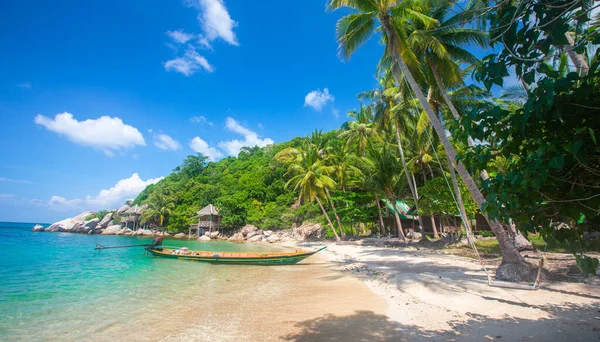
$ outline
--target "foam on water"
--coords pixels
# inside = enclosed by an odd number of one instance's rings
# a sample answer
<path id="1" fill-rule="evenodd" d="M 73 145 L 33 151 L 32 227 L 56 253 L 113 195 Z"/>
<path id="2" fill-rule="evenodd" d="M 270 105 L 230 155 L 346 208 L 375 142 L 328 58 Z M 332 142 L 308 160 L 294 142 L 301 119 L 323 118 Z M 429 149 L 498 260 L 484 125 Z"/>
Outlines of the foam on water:
<path id="1" fill-rule="evenodd" d="M 244 267 L 212 265 L 191 261 L 183 261 L 145 256 L 142 248 L 116 249 L 101 251 L 93 251 L 96 243 L 104 245 L 119 245 L 149 243 L 151 238 L 53 233 L 34 233 L 30 231 L 34 224 L 0 223 L 0 318 L 0 340 L 79 340 L 86 339 L 105 340 L 114 338 L 131 340 L 151 338 L 160 331 L 161 336 L 173 332 L 191 317 L 200 317 L 201 307 L 193 307 L 188 303 L 197 302 L 199 297 L 210 300 L 212 291 L 224 291 L 231 280 L 242 280 L 247 274 Z M 231 251 L 250 251 L 275 250 L 274 246 L 255 244 L 238 244 L 223 242 L 208 242 L 165 240 L 165 245 L 186 246 L 192 249 Z"/>

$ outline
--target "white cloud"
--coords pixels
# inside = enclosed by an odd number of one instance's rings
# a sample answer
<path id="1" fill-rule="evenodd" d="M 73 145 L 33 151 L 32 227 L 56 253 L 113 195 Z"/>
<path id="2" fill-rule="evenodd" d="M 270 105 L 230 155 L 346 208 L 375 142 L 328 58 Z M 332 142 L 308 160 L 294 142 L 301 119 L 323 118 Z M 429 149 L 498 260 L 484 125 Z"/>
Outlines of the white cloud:
<path id="1" fill-rule="evenodd" d="M 213 72 L 214 68 L 208 62 L 206 58 L 197 53 L 193 47 L 189 47 L 183 57 L 179 57 L 168 61 L 164 63 L 165 70 L 170 71 L 175 71 L 180 73 L 186 76 L 190 76 L 202 69 L 209 73 Z"/>
<path id="2" fill-rule="evenodd" d="M 193 123 L 200 124 L 205 123 L 209 125 L 209 126 L 213 126 L 214 125 L 213 122 L 209 122 L 206 118 L 207 117 L 201 116 L 197 116 L 190 118 L 190 120 Z"/>
<path id="3" fill-rule="evenodd" d="M 143 181 L 136 172 L 130 177 L 119 181 L 112 187 L 108 189 L 102 190 L 95 196 L 88 195 L 83 199 L 69 199 L 59 196 L 52 196 L 48 203 L 48 207 L 53 210 L 59 211 L 90 210 L 114 209 L 120 207 L 126 200 L 134 198 L 149 185 L 157 183 L 165 177 L 151 178 Z"/>
<path id="4" fill-rule="evenodd" d="M 181 147 L 180 143 L 168 135 L 164 134 L 156 134 L 154 137 L 154 145 L 163 150 L 170 150 L 175 151 L 181 148 Z"/>
<path id="5" fill-rule="evenodd" d="M 324 88 L 322 92 L 319 89 L 309 92 L 305 97 L 304 107 L 308 106 L 320 112 L 324 106 L 329 102 L 334 102 L 334 97 L 329 92 L 328 88 Z"/>
<path id="6" fill-rule="evenodd" d="M 23 184 L 33 184 L 33 182 L 25 180 L 13 179 L 5 177 L 0 177 L 0 182 L 20 183 Z"/>
<path id="7" fill-rule="evenodd" d="M 183 44 L 195 38 L 194 34 L 187 33 L 180 29 L 181 30 L 171 31 L 167 31 L 167 35 L 174 41 L 179 44 Z"/>
<path id="8" fill-rule="evenodd" d="M 263 147 L 274 143 L 274 141 L 269 138 L 261 139 L 258 134 L 252 131 L 247 128 L 240 125 L 237 121 L 230 117 L 226 118 L 226 129 L 233 132 L 237 133 L 243 136 L 245 140 L 239 140 L 235 139 L 230 141 L 224 141 L 219 143 L 219 147 L 225 151 L 230 155 L 237 156 L 239 152 L 242 147 L 252 147 L 256 146 Z"/>
<path id="9" fill-rule="evenodd" d="M 219 158 L 223 157 L 223 153 L 215 148 L 208 145 L 208 143 L 199 137 L 195 137 L 190 141 L 189 145 L 191 149 L 198 153 L 200 153 L 207 157 L 211 160 L 214 161 Z"/>
<path id="10" fill-rule="evenodd" d="M 102 150 L 107 156 L 114 157 L 114 152 L 123 149 L 131 148 L 137 145 L 143 146 L 147 145 L 142 135 L 135 127 L 124 124 L 120 118 L 116 117 L 103 116 L 97 119 L 90 119 L 83 121 L 76 121 L 71 113 L 65 112 L 56 115 L 54 119 L 49 118 L 40 114 L 35 117 L 34 122 L 39 125 L 44 127 L 49 130 L 64 136 L 71 141 L 81 145 L 89 146 Z"/>
<path id="11" fill-rule="evenodd" d="M 14 198 L 15 196 L 14 194 L 0 193 L 0 200 L 9 199 Z"/>
<path id="12" fill-rule="evenodd" d="M 232 45 L 239 45 L 235 34 L 232 29 L 237 26 L 237 22 L 232 20 L 222 0 L 197 0 L 197 6 L 200 10 L 198 17 L 205 35 L 207 41 L 212 41 L 218 38 L 220 38 Z"/>
<path id="13" fill-rule="evenodd" d="M 33 86 L 31 82 L 23 81 L 25 82 L 21 82 L 15 85 L 18 86 L 16 87 L 23 89 L 31 89 Z"/>

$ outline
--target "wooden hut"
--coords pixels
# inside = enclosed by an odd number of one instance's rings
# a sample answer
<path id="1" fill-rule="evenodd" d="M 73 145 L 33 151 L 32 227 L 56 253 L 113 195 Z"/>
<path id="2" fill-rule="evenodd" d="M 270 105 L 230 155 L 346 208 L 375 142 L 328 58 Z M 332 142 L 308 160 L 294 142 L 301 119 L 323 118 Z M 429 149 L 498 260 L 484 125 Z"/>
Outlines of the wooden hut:
<path id="1" fill-rule="evenodd" d="M 188 236 L 195 236 L 199 237 L 203 235 L 207 232 L 217 231 L 220 229 L 221 217 L 218 212 L 216 208 L 211 204 L 210 204 L 198 211 L 194 218 L 198 218 L 198 223 L 190 225 Z"/>
<path id="2" fill-rule="evenodd" d="M 141 215 L 143 211 L 148 207 L 145 204 L 141 206 L 136 205 L 128 209 L 121 213 L 122 217 L 121 218 L 121 222 L 123 227 L 132 229 L 134 231 L 140 228 L 145 228 L 141 227 L 140 220 Z"/>

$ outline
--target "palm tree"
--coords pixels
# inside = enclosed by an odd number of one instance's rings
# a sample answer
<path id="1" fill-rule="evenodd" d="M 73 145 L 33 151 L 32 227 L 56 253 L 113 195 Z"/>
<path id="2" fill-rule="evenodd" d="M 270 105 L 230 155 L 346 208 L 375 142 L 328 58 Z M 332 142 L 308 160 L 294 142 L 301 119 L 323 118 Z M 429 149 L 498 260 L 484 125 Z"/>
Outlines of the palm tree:
<path id="1" fill-rule="evenodd" d="M 320 199 L 321 198 L 327 198 L 325 191 L 326 189 L 335 187 L 335 181 L 329 175 L 333 173 L 333 168 L 324 164 L 318 157 L 319 152 L 312 144 L 307 144 L 304 150 L 299 151 L 296 162 L 291 164 L 286 175 L 292 175 L 292 178 L 286 183 L 285 187 L 288 188 L 292 185 L 294 190 L 300 190 L 299 199 L 310 202 L 317 201 L 332 230 L 336 240 L 341 241 Z"/>
<path id="2" fill-rule="evenodd" d="M 349 7 L 357 12 L 346 15 L 339 20 L 336 26 L 336 34 L 338 38 L 341 57 L 349 58 L 355 50 L 373 35 L 376 30 L 380 30 L 385 44 L 385 50 L 392 60 L 394 75 L 399 85 L 406 81 L 426 113 L 449 158 L 463 180 L 479 208 L 483 208 L 485 200 L 478 186 L 462 162 L 457 162 L 457 152 L 447 136 L 444 127 L 429 104 L 426 97 L 410 69 L 407 60 L 413 67 L 416 62 L 416 57 L 410 46 L 404 30 L 402 26 L 408 22 L 420 22 L 428 28 L 433 28 L 437 21 L 421 12 L 423 4 L 414 0 L 408 0 L 400 2 L 393 0 L 328 0 L 327 10 L 335 10 L 342 7 Z M 498 278 L 515 279 L 535 279 L 535 274 L 531 264 L 527 263 L 499 222 L 488 219 L 491 228 L 498 240 L 503 259 L 497 273 Z"/>
<path id="3" fill-rule="evenodd" d="M 396 200 L 396 190 L 399 184 L 401 178 L 398 171 L 399 171 L 400 167 L 398 160 L 387 145 L 383 144 L 380 148 L 370 146 L 368 150 L 368 159 L 371 171 L 370 177 L 370 181 L 377 190 L 377 192 L 384 194 L 389 201 L 395 206 Z M 397 226 L 397 231 L 398 235 L 402 240 L 406 241 L 401 222 L 397 210 L 393 210 Z"/>
<path id="4" fill-rule="evenodd" d="M 143 212 L 141 216 L 141 223 L 143 224 L 149 221 L 157 223 L 159 227 L 162 227 L 166 218 L 170 216 L 173 209 L 174 209 L 175 205 L 170 197 L 159 191 L 154 193 L 146 200 L 147 208 Z"/>
<path id="5" fill-rule="evenodd" d="M 347 140 L 348 145 L 357 144 L 361 156 L 365 157 L 365 149 L 369 139 L 377 133 L 374 130 L 372 121 L 373 117 L 370 107 L 361 104 L 359 111 L 349 111 L 348 116 L 354 120 L 345 123 L 342 128 L 342 132 L 338 136 Z"/>

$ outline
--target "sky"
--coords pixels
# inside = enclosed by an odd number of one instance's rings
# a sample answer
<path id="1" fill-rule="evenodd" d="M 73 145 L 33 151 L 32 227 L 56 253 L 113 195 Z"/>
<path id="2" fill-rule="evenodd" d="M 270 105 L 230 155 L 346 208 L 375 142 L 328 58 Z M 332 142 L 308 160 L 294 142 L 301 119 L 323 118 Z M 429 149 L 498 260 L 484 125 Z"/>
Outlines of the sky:
<path id="1" fill-rule="evenodd" d="M 315 129 L 331 130 L 342 126 L 348 111 L 359 107 L 356 93 L 377 87 L 374 68 L 383 51 L 376 38 L 367 43 L 349 60 L 341 60 L 337 55 L 334 24 L 345 12 L 326 13 L 324 1 L 160 0 L 152 1 L 70 0 L 42 1 L 21 0 L 0 2 L 0 124 L 0 221 L 38 222 L 49 223 L 89 210 L 117 208 L 144 188 L 166 176 L 188 155 L 200 152 L 214 160 L 237 154 L 242 146 L 263 146 L 306 135 Z"/>

